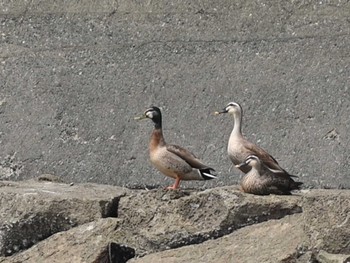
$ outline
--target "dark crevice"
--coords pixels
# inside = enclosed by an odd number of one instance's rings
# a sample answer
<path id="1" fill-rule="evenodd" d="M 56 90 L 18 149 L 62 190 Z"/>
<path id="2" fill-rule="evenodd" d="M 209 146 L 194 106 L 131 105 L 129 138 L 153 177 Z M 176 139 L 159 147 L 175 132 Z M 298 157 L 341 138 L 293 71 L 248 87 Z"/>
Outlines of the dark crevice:
<path id="1" fill-rule="evenodd" d="M 103 218 L 112 217 L 116 218 L 118 217 L 118 213 L 119 203 L 120 197 L 116 197 L 109 201 L 100 201 L 101 213 L 101 217 Z"/>
<path id="2" fill-rule="evenodd" d="M 130 259 L 135 257 L 135 249 L 127 246 L 118 244 L 113 242 L 111 242 L 105 247 L 104 247 L 97 257 L 93 262 L 94 263 L 125 263 Z"/>

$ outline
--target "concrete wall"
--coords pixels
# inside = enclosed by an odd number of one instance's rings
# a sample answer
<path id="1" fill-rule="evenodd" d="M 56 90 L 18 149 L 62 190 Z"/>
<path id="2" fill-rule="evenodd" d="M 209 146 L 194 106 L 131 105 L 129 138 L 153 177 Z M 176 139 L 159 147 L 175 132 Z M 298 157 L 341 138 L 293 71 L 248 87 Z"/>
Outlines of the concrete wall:
<path id="1" fill-rule="evenodd" d="M 133 117 L 140 114 L 151 104 L 159 106 L 163 109 L 164 131 L 167 141 L 187 147 L 219 172 L 220 179 L 203 183 L 184 183 L 184 186 L 207 187 L 238 183 L 241 174 L 232 167 L 226 153 L 226 144 L 233 125 L 229 116 L 212 116 L 214 111 L 222 108 L 230 101 L 239 102 L 245 110 L 243 130 L 246 136 L 270 152 L 286 170 L 300 177 L 307 187 L 350 187 L 349 173 L 350 163 L 349 115 L 350 105 L 350 3 L 346 1 L 233 1 L 229 0 L 213 1 L 100 1 L 95 0 L 83 1 L 4 1 L 0 5 L 1 34 L 0 39 L 0 179 L 18 180 L 48 173 L 61 176 L 68 181 L 104 183 L 118 185 L 168 185 L 173 182 L 157 172 L 149 163 L 147 148 L 152 126 L 150 122 L 134 122 Z"/>

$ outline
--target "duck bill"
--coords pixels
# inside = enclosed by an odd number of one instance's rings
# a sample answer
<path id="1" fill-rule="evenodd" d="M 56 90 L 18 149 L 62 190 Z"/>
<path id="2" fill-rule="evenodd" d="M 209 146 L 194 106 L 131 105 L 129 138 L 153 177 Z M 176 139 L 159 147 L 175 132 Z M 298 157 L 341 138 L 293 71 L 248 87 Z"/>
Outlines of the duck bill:
<path id="1" fill-rule="evenodd" d="M 236 168 L 240 168 L 245 166 L 248 164 L 244 162 L 236 165 L 235 166 Z"/>
<path id="2" fill-rule="evenodd" d="M 221 110 L 223 111 L 218 111 L 214 112 L 214 116 L 215 115 L 223 114 L 229 112 L 225 109 Z"/>
<path id="3" fill-rule="evenodd" d="M 145 115 L 140 115 L 142 116 L 138 116 L 134 117 L 135 118 L 133 119 L 138 121 L 146 119 L 148 117 Z"/>

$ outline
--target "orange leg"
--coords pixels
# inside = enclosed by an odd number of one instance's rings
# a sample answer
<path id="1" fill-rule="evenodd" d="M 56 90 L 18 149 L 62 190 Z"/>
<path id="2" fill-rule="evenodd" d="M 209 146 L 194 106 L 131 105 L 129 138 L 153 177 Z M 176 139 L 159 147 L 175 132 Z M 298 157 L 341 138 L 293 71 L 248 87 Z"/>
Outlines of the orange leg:
<path id="1" fill-rule="evenodd" d="M 180 178 L 176 178 L 176 180 L 173 186 L 170 186 L 165 189 L 169 190 L 177 190 L 179 188 L 180 182 Z"/>

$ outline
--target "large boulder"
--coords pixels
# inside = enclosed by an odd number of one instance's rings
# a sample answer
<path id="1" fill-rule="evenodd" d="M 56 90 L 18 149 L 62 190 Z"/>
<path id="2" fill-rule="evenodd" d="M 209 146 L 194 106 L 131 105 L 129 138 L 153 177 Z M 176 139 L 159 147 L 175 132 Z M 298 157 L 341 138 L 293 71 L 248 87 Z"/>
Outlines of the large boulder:
<path id="1" fill-rule="evenodd" d="M 30 180 L 23 182 L 2 182 L 0 195 L 1 205 L 0 211 L 1 249 L 0 262 L 5 263 L 28 262 L 63 262 L 90 263 L 113 262 L 124 263 L 135 256 L 135 262 L 212 262 L 215 258 L 217 262 L 269 262 L 294 263 L 319 262 L 324 263 L 346 261 L 349 256 L 349 245 L 350 235 L 348 230 L 349 190 L 304 190 L 291 196 L 256 196 L 239 192 L 236 186 L 227 186 L 199 191 L 193 190 L 169 191 L 161 189 L 147 190 L 131 190 L 112 186 L 89 184 L 74 185 Z"/>
<path id="2" fill-rule="evenodd" d="M 320 190 L 316 191 L 312 191 L 304 196 L 302 205 L 303 209 L 304 225 L 304 230 L 309 239 L 309 247 L 316 250 L 323 250 L 329 253 L 338 254 L 345 254 L 350 255 L 350 191 L 339 191 Z"/>
<path id="3" fill-rule="evenodd" d="M 152 191 L 142 191 L 126 196 L 120 200 L 118 214 L 119 218 L 124 220 L 124 228 L 138 238 L 137 242 L 140 243 L 140 237 L 146 241 L 137 251 L 138 256 L 146 253 L 193 244 L 200 243 L 206 240 L 220 237 L 228 234 L 239 228 L 249 225 L 272 219 L 277 219 L 292 214 L 301 212 L 300 200 L 300 196 L 272 196 L 264 197 L 244 194 L 234 189 L 237 187 L 222 187 L 198 192 L 177 192 L 160 190 Z"/>
<path id="4" fill-rule="evenodd" d="M 135 252 L 133 248 L 130 248 L 121 244 L 117 244 L 109 238 L 114 231 L 121 225 L 119 220 L 115 218 L 108 218 L 98 220 L 79 226 L 67 231 L 60 232 L 37 244 L 24 252 L 12 257 L 4 258 L 0 262 L 6 263 L 25 262 L 31 263 L 44 262 L 60 263 L 67 262 L 81 263 L 86 262 L 90 263 L 94 262 L 98 263 L 105 262 L 109 262 L 105 254 L 109 254 L 114 258 L 124 258 L 129 259 L 135 256 Z M 116 247 L 123 247 L 123 251 L 115 251 Z M 126 261 L 116 261 L 111 261 L 123 263 Z M 105 257 L 106 261 L 102 261 Z"/>
<path id="5" fill-rule="evenodd" d="M 104 185 L 84 184 L 86 185 L 73 185 L 45 182 L 40 182 L 32 180 L 24 182 L 0 182 L 0 255 L 10 255 L 21 250 L 25 249 L 55 233 L 67 230 L 73 227 L 105 217 L 117 217 L 119 199 L 128 191 L 125 189 Z"/>
<path id="6" fill-rule="evenodd" d="M 126 245 L 138 256 L 177 247 L 200 243 L 204 241 L 226 235 L 240 228 L 267 220 L 281 218 L 287 215 L 301 212 L 300 196 L 271 196 L 265 197 L 243 194 L 236 190 L 236 186 L 219 188 L 202 191 L 166 191 L 161 189 L 149 191 L 137 190 L 133 191 L 110 186 L 85 184 L 73 186 L 64 184 L 48 183 L 30 181 L 23 183 L 8 182 L 3 188 L 2 200 L 8 200 L 12 197 L 16 202 L 16 210 L 10 213 L 22 215 L 12 219 L 17 223 L 11 225 L 5 217 L 1 219 L 2 236 L 2 255 L 7 256 L 24 249 L 44 239 L 33 247 L 11 258 L 15 261 L 34 261 L 39 257 L 43 257 L 49 261 L 56 262 L 59 254 L 64 258 L 74 255 L 75 262 L 83 262 L 87 258 L 98 257 L 111 243 L 115 246 Z M 14 208 L 12 202 L 2 202 L 2 210 L 9 211 Z M 22 245 L 26 239 L 33 242 Z M 61 218 L 70 224 L 60 222 Z M 100 219 L 105 217 L 110 219 Z"/>
<path id="7" fill-rule="evenodd" d="M 306 240 L 300 223 L 301 219 L 301 215 L 292 215 L 279 220 L 271 220 L 267 222 L 257 224 L 253 226 L 243 228 L 238 230 L 233 233 L 215 240 L 210 240 L 198 245 L 192 245 L 184 247 L 151 254 L 141 258 L 131 260 L 130 263 L 180 263 L 185 262 L 198 263 L 209 262 L 226 263 L 231 262 L 250 263 L 261 262 L 265 263 L 290 262 L 286 260 L 296 259 L 300 245 Z"/>

